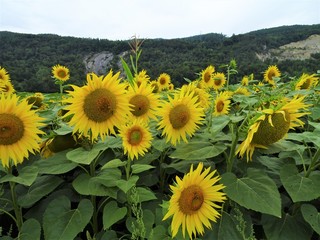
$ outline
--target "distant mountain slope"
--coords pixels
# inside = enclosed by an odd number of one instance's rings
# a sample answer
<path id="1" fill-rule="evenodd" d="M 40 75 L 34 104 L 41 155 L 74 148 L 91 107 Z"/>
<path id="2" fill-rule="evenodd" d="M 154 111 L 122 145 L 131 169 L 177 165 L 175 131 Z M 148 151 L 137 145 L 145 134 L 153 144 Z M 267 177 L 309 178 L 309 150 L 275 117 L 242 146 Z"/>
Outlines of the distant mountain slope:
<path id="1" fill-rule="evenodd" d="M 169 73 L 176 87 L 184 83 L 184 78 L 193 79 L 197 78 L 197 73 L 211 64 L 215 66 L 216 71 L 226 71 L 219 66 L 226 64 L 233 58 L 238 62 L 238 74 L 230 80 L 237 83 L 245 75 L 253 73 L 257 79 L 261 79 L 263 71 L 271 64 L 277 64 L 283 75 L 296 76 L 304 72 L 313 73 L 319 69 L 320 55 L 317 42 L 320 35 L 320 24 L 314 25 L 304 25 L 284 26 L 275 28 L 265 29 L 227 37 L 222 34 L 213 33 L 174 39 L 146 39 L 141 47 L 143 51 L 139 63 L 140 70 L 145 69 L 152 79 L 156 79 L 162 72 Z M 112 68 L 115 72 L 122 69 L 119 63 L 120 56 L 127 58 L 130 51 L 129 41 L 112 41 L 104 39 L 97 39 L 66 37 L 50 34 L 23 34 L 8 32 L 0 32 L 0 65 L 8 70 L 15 87 L 19 91 L 36 91 L 49 92 L 58 90 L 51 78 L 51 67 L 57 63 L 69 66 L 71 73 L 70 83 L 82 85 L 85 81 L 85 75 L 87 71 L 95 71 L 102 74 Z M 317 47 L 305 49 L 292 50 L 295 45 L 311 40 Z"/>

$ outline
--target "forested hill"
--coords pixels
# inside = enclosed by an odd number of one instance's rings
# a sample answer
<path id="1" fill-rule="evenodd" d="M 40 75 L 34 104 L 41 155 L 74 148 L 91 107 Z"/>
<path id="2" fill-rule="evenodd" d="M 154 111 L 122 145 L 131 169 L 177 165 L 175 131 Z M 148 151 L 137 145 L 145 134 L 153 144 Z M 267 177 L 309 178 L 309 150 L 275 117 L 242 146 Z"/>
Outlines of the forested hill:
<path id="1" fill-rule="evenodd" d="M 195 79 L 200 71 L 210 65 L 214 65 L 217 71 L 225 71 L 225 68 L 220 68 L 221 64 L 227 64 L 232 59 L 236 59 L 238 66 L 238 74 L 232 78 L 232 81 L 240 81 L 243 76 L 254 73 L 256 79 L 261 79 L 263 71 L 271 64 L 277 64 L 283 75 L 296 76 L 306 73 L 313 73 L 320 69 L 320 42 L 316 42 L 320 34 L 320 24 L 315 25 L 302 25 L 286 26 L 260 30 L 228 37 L 221 34 L 214 33 L 194 36 L 186 38 L 170 39 L 145 39 L 142 45 L 142 53 L 139 63 L 139 70 L 145 69 L 152 80 L 156 79 L 160 73 L 166 72 L 170 75 L 174 84 L 178 86 L 185 82 L 184 78 Z M 129 41 L 112 41 L 104 39 L 97 39 L 66 37 L 49 34 L 24 34 L 8 32 L 0 32 L 0 66 L 4 67 L 10 74 L 13 83 L 17 91 L 33 91 L 50 92 L 58 90 L 51 77 L 51 66 L 58 64 L 65 65 L 70 69 L 71 75 L 70 83 L 81 85 L 86 81 L 85 73 L 92 71 L 102 74 L 112 69 L 116 71 L 121 70 L 120 56 L 128 57 L 130 50 Z"/>

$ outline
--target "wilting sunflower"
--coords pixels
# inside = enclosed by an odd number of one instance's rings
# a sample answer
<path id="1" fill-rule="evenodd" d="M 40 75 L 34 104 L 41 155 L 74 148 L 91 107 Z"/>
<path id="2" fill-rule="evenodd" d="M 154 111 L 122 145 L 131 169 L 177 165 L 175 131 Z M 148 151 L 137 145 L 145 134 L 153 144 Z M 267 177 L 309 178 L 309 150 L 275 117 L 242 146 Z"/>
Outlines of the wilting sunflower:
<path id="1" fill-rule="evenodd" d="M 162 107 L 159 111 L 159 116 L 163 118 L 158 122 L 159 129 L 163 129 L 162 135 L 166 135 L 167 142 L 172 141 L 170 142 L 174 145 L 181 140 L 182 137 L 184 142 L 188 142 L 187 135 L 192 136 L 199 127 L 198 125 L 201 124 L 204 116 L 204 112 L 203 108 L 199 107 L 198 97 L 195 96 L 193 92 L 182 92 L 180 91 L 174 95 L 174 99 L 169 96 L 168 95 L 169 101 L 162 104 Z"/>
<path id="2" fill-rule="evenodd" d="M 163 89 L 168 89 L 169 87 L 170 82 L 171 84 L 171 79 L 170 75 L 167 74 L 167 73 L 164 73 L 160 74 L 157 80 L 157 83 L 158 81 L 160 91 L 165 90 Z"/>
<path id="3" fill-rule="evenodd" d="M 3 81 L 10 81 L 10 76 L 6 70 L 6 69 L 0 66 L 0 82 Z"/>
<path id="4" fill-rule="evenodd" d="M 214 66 L 210 65 L 206 68 L 207 69 L 202 70 L 200 74 L 201 76 L 201 80 L 200 80 L 202 88 L 212 88 L 214 83 L 213 76 L 213 74 L 215 70 Z"/>
<path id="5" fill-rule="evenodd" d="M 212 86 L 215 90 L 219 90 L 220 89 L 224 86 L 226 82 L 226 78 L 224 74 L 225 73 L 220 73 L 218 72 L 214 74 L 213 77 L 213 86 Z"/>
<path id="6" fill-rule="evenodd" d="M 143 156 L 148 150 L 151 147 L 152 135 L 146 122 L 145 122 L 140 119 L 134 119 L 133 121 L 123 125 L 119 128 L 119 135 L 121 136 L 123 143 L 124 153 L 126 154 L 128 153 L 130 159 L 133 160 L 134 158 L 138 159 L 139 155 Z"/>
<path id="7" fill-rule="evenodd" d="M 70 76 L 68 67 L 62 66 L 58 64 L 58 65 L 53 66 L 52 71 L 53 77 L 58 80 L 63 82 L 69 80 Z"/>
<path id="8" fill-rule="evenodd" d="M 125 84 L 120 83 L 119 76 L 120 72 L 114 75 L 111 70 L 105 77 L 101 76 L 99 77 L 93 73 L 87 75 L 87 83 L 84 87 L 72 86 L 74 91 L 69 91 L 70 97 L 62 101 L 68 105 L 64 109 L 69 111 L 64 115 L 65 117 L 72 116 L 69 122 L 70 126 L 74 126 L 74 133 L 78 132 L 82 135 L 89 137 L 93 141 L 100 136 L 103 140 L 109 133 L 115 134 L 114 127 L 124 124 L 126 117 L 130 110 L 129 103 L 125 94 Z"/>
<path id="9" fill-rule="evenodd" d="M 231 100 L 230 99 L 230 94 L 229 96 L 228 92 L 220 92 L 222 93 L 218 94 L 214 102 L 214 110 L 213 115 L 217 116 L 224 115 L 229 113 Z"/>
<path id="10" fill-rule="evenodd" d="M 203 235 L 204 233 L 204 227 L 211 229 L 211 225 L 210 221 L 216 222 L 220 215 L 218 211 L 221 207 L 218 203 L 222 203 L 227 199 L 224 193 L 220 191 L 225 187 L 223 184 L 216 184 L 220 180 L 220 176 L 213 176 L 216 174 L 216 170 L 210 172 L 210 167 L 203 170 L 203 163 L 199 163 L 198 167 L 194 171 L 192 165 L 189 173 L 184 175 L 185 176 L 181 179 L 176 175 L 176 185 L 170 185 L 171 190 L 173 193 L 169 202 L 169 207 L 168 211 L 162 220 L 167 220 L 170 216 L 173 216 L 171 227 L 172 237 L 175 237 L 181 225 L 182 228 L 182 232 L 184 239 L 187 230 L 190 240 L 198 234 Z"/>
<path id="11" fill-rule="evenodd" d="M 127 98 L 132 106 L 132 108 L 131 112 L 133 117 L 135 118 L 139 118 L 145 121 L 148 121 L 150 117 L 151 118 L 156 119 L 156 115 L 154 114 L 158 111 L 159 105 L 159 98 L 158 94 L 153 93 L 153 88 L 146 82 L 142 82 L 139 86 L 136 84 L 132 87 L 130 87 L 127 93 Z"/>
<path id="12" fill-rule="evenodd" d="M 298 80 L 295 86 L 295 90 L 310 89 L 313 87 L 317 85 L 319 78 L 315 76 L 315 74 L 310 75 L 305 73 L 303 73 L 301 77 Z"/>
<path id="13" fill-rule="evenodd" d="M 23 162 L 24 159 L 29 157 L 29 153 L 35 154 L 34 153 L 39 150 L 39 143 L 41 139 L 38 135 L 45 133 L 39 129 L 39 128 L 45 125 L 40 121 L 45 120 L 38 116 L 34 110 L 31 110 L 31 106 L 24 100 L 19 102 L 19 98 L 15 94 L 9 95 L 0 94 L 0 159 L 4 167 L 10 167 L 10 159 L 16 165 Z"/>
<path id="14" fill-rule="evenodd" d="M 3 80 L 0 80 L 0 94 L 3 93 L 7 94 L 11 94 L 15 93 L 15 90 L 13 85 L 10 80 L 4 81 L 6 80 L 1 81 Z"/>
<path id="15" fill-rule="evenodd" d="M 267 70 L 264 73 L 264 80 L 273 86 L 275 86 L 275 83 L 274 78 L 276 77 L 280 77 L 281 75 L 281 73 L 276 65 L 273 65 L 269 66 Z"/>
<path id="16" fill-rule="evenodd" d="M 261 113 L 253 122 L 249 127 L 246 139 L 241 143 L 236 152 L 242 157 L 246 152 L 247 161 L 252 160 L 252 156 L 255 148 L 262 148 L 267 149 L 268 146 L 284 138 L 289 130 L 299 126 L 303 126 L 305 123 L 298 118 L 308 114 L 307 112 L 298 112 L 302 109 L 306 109 L 309 105 L 303 103 L 304 97 L 295 97 L 290 101 L 285 99 L 277 105 L 279 106 L 274 108 L 276 109 L 271 108 L 262 110 Z"/>

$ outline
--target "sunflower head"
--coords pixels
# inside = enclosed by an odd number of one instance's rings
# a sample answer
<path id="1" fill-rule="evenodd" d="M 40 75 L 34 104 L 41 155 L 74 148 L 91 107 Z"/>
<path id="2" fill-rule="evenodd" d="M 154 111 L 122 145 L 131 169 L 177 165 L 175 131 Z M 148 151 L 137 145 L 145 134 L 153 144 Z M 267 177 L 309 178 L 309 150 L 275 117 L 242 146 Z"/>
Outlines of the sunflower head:
<path id="1" fill-rule="evenodd" d="M 295 85 L 295 90 L 311 89 L 311 88 L 316 86 L 319 80 L 319 78 L 315 76 L 315 74 L 310 75 L 305 73 L 303 73 L 301 77 L 300 77 Z"/>
<path id="2" fill-rule="evenodd" d="M 204 89 L 198 87 L 200 83 L 196 82 L 192 82 L 190 83 L 182 86 L 180 91 L 183 92 L 187 93 L 189 92 L 193 93 L 194 96 L 198 98 L 198 102 L 200 106 L 204 108 L 204 110 L 208 109 L 210 106 L 211 95 Z"/>
<path id="3" fill-rule="evenodd" d="M 218 72 L 213 75 L 213 86 L 212 86 L 215 90 L 219 90 L 220 89 L 224 86 L 226 82 L 226 78 L 224 74 L 225 73 L 223 73 Z"/>
<path id="4" fill-rule="evenodd" d="M 58 64 L 58 65 L 53 66 L 52 69 L 52 73 L 54 78 L 58 80 L 63 82 L 69 80 L 70 76 L 68 67 L 62 66 Z"/>
<path id="5" fill-rule="evenodd" d="M 243 95 L 247 96 L 251 95 L 251 94 L 247 88 L 245 87 L 241 87 L 237 88 L 234 92 L 233 95 Z"/>
<path id="6" fill-rule="evenodd" d="M 173 193 L 169 202 L 168 212 L 164 216 L 163 220 L 167 219 L 171 216 L 173 216 L 171 227 L 172 237 L 175 237 L 179 230 L 180 226 L 182 226 L 182 233 L 185 239 L 185 233 L 187 232 L 190 239 L 195 238 L 197 234 L 204 235 L 204 227 L 211 229 L 211 225 L 210 221 L 216 222 L 220 215 L 218 211 L 221 207 L 219 204 L 223 203 L 226 199 L 225 194 L 221 191 L 225 186 L 222 184 L 217 184 L 221 177 L 215 175 L 216 171 L 210 172 L 210 167 L 203 170 L 203 163 L 199 163 L 198 167 L 194 170 L 192 165 L 189 173 L 188 173 L 181 179 L 177 176 L 175 185 L 171 185 L 170 187 Z"/>
<path id="7" fill-rule="evenodd" d="M 4 167 L 10 167 L 10 159 L 16 165 L 23 162 L 24 159 L 29 157 L 29 153 L 34 153 L 39 150 L 39 145 L 40 139 L 39 135 L 44 133 L 39 128 L 45 125 L 41 122 L 45 119 L 39 117 L 35 111 L 31 109 L 31 105 L 28 104 L 26 100 L 19 101 L 19 98 L 15 94 L 7 95 L 1 94 L 0 97 L 0 159 Z"/>
<path id="8" fill-rule="evenodd" d="M 248 76 L 244 76 L 241 81 L 241 85 L 244 86 L 248 86 L 249 84 L 249 77 Z"/>
<path id="9" fill-rule="evenodd" d="M 201 79 L 200 81 L 204 88 L 211 88 L 213 85 L 213 74 L 215 70 L 214 66 L 210 65 L 206 68 L 207 69 L 202 70 L 200 74 L 201 75 Z"/>
<path id="10" fill-rule="evenodd" d="M 146 82 L 144 83 L 148 83 L 150 82 L 150 78 L 147 74 L 146 70 L 142 70 L 137 74 L 136 73 L 134 77 L 134 81 L 139 87 L 142 83 Z"/>
<path id="11" fill-rule="evenodd" d="M 161 73 L 163 74 L 160 74 L 157 80 L 157 81 L 159 85 L 159 87 L 161 91 L 167 89 L 168 89 L 170 82 L 171 84 L 171 79 L 170 75 L 166 73 Z"/>
<path id="12" fill-rule="evenodd" d="M 40 108 L 44 106 L 43 99 L 44 101 L 44 95 L 42 93 L 38 92 L 33 95 L 26 98 L 27 103 L 32 105 L 36 108 Z"/>
<path id="13" fill-rule="evenodd" d="M 3 93 L 7 94 L 11 94 L 15 93 L 15 90 L 13 85 L 10 80 L 5 80 L 1 81 L 0 79 L 0 94 Z"/>
<path id="14" fill-rule="evenodd" d="M 152 135 L 146 122 L 145 122 L 140 119 L 136 119 L 132 121 L 121 126 L 120 126 L 119 130 L 119 134 L 122 139 L 124 151 L 125 154 L 128 154 L 129 157 L 132 161 L 134 158 L 138 159 L 139 155 L 143 156 L 148 150 L 151 147 Z"/>
<path id="15" fill-rule="evenodd" d="M 213 115 L 217 116 L 224 115 L 229 113 L 231 101 L 230 99 L 230 95 L 226 92 L 222 92 L 217 95 L 215 100 L 214 103 L 214 110 Z"/>
<path id="16" fill-rule="evenodd" d="M 65 110 L 69 111 L 63 116 L 67 117 L 72 116 L 69 122 L 70 125 L 74 127 L 74 133 L 78 132 L 87 137 L 90 137 L 92 141 L 96 140 L 99 136 L 103 139 L 110 133 L 115 134 L 114 127 L 121 125 L 126 121 L 126 117 L 130 110 L 129 103 L 126 96 L 125 84 L 120 83 L 119 76 L 120 72 L 114 75 L 111 70 L 106 76 L 98 76 L 92 73 L 87 75 L 87 84 L 82 87 L 73 86 L 74 91 L 69 91 L 70 97 L 62 101 L 66 104 Z"/>
<path id="17" fill-rule="evenodd" d="M 267 70 L 264 73 L 264 81 L 265 81 L 274 86 L 275 84 L 274 78 L 280 77 L 281 75 L 281 73 L 276 65 L 272 65 L 270 66 L 269 66 Z"/>
<path id="18" fill-rule="evenodd" d="M 6 69 L 0 66 L 0 82 L 3 81 L 10 81 L 10 76 L 6 70 Z"/>

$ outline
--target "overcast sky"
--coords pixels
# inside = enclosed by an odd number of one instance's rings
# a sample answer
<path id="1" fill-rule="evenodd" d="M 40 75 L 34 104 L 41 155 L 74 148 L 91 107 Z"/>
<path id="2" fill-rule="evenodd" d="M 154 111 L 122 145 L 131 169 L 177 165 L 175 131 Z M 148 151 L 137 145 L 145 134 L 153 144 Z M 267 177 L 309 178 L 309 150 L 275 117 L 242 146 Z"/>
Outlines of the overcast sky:
<path id="1" fill-rule="evenodd" d="M 286 25 L 305 24 L 303 25 L 320 24 L 320 0 L 190 0 L 61 0 L 0 0 L 0 31 L 10 31 L 22 33 L 51 33 L 63 36 L 69 36 L 115 40 L 127 40 L 135 35 L 141 38 L 164 38 L 168 39 L 186 37 L 209 33 L 221 33 L 227 36 L 244 33 L 256 30 Z"/>

